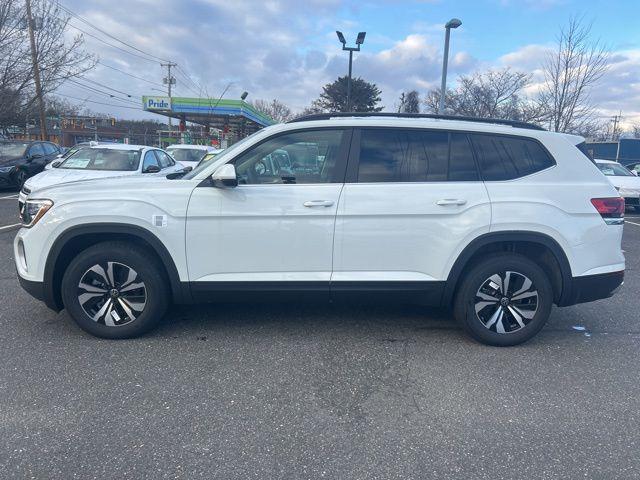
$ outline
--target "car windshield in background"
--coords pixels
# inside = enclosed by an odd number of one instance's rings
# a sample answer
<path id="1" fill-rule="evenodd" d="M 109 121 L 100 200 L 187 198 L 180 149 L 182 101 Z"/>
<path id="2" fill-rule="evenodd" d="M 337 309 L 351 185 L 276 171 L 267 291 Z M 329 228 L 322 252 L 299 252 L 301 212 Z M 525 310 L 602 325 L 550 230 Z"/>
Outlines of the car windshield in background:
<path id="1" fill-rule="evenodd" d="M 123 150 L 103 148 L 82 148 L 64 160 L 58 168 L 65 169 L 95 170 L 108 171 L 134 171 L 138 169 L 140 158 L 140 150 Z"/>
<path id="2" fill-rule="evenodd" d="M 609 163 L 597 163 L 598 168 L 602 171 L 605 176 L 634 176 L 631 172 L 621 165 L 617 164 Z"/>
<path id="3" fill-rule="evenodd" d="M 168 148 L 167 152 L 171 154 L 175 160 L 179 162 L 183 161 L 190 162 L 199 162 L 207 152 L 205 150 L 197 149 L 176 148 L 174 149 Z"/>
<path id="4" fill-rule="evenodd" d="M 28 143 L 18 142 L 2 142 L 0 145 L 0 157 L 18 157 L 23 156 L 28 145 Z"/>

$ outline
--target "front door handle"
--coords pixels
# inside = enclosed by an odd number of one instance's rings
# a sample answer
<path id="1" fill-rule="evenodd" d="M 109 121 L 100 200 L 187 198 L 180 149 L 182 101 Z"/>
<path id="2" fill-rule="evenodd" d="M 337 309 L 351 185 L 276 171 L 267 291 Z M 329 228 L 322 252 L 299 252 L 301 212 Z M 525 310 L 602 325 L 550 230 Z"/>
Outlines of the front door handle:
<path id="1" fill-rule="evenodd" d="M 312 208 L 313 207 L 329 207 L 333 205 L 334 203 L 333 201 L 325 200 L 310 200 L 312 201 L 307 201 L 303 203 L 304 207 Z"/>
<path id="2" fill-rule="evenodd" d="M 436 202 L 436 204 L 440 206 L 457 205 L 459 206 L 464 205 L 468 202 L 467 201 L 463 199 L 441 199 Z"/>

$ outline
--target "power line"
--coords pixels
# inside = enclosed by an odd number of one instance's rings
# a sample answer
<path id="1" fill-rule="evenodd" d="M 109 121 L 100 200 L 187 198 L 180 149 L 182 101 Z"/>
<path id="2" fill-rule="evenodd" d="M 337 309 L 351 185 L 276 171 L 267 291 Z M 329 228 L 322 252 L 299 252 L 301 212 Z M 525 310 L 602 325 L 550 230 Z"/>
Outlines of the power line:
<path id="1" fill-rule="evenodd" d="M 124 49 L 118 46 L 108 42 L 103 39 L 80 28 L 70 23 L 68 23 L 69 26 L 97 40 L 111 47 L 138 58 L 154 63 L 158 63 L 158 62 L 149 58 Z"/>
<path id="2" fill-rule="evenodd" d="M 102 102 L 87 99 L 83 99 L 81 98 L 63 94 L 59 93 L 56 93 L 56 95 L 84 102 L 88 102 L 109 106 L 120 108 L 124 108 L 137 110 L 141 110 L 141 108 L 139 107 L 131 107 L 124 105 L 113 104 Z"/>
<path id="3" fill-rule="evenodd" d="M 68 81 L 78 86 L 79 87 L 92 92 L 101 94 L 122 102 L 133 104 L 137 104 L 137 102 L 128 99 L 124 99 L 116 96 L 108 92 L 103 91 L 90 86 L 85 85 L 76 81 L 69 79 Z"/>
<path id="4" fill-rule="evenodd" d="M 168 62 L 168 60 L 162 58 L 146 52 L 133 45 L 130 44 L 107 32 L 96 26 L 81 16 L 72 11 L 66 7 L 59 3 L 59 7 L 64 11 L 91 27 L 105 35 L 110 38 L 117 41 L 126 46 L 147 56 L 163 62 Z"/>
<path id="5" fill-rule="evenodd" d="M 131 98 L 133 97 L 132 95 L 127 93 L 120 90 L 118 90 L 103 84 L 93 80 L 83 77 L 82 80 L 99 86 L 103 88 L 105 88 L 127 96 L 127 97 Z M 139 95 L 134 95 L 137 96 Z"/>
<path id="6" fill-rule="evenodd" d="M 163 87 L 165 86 L 161 84 L 132 74 L 114 67 L 106 64 L 98 60 L 98 64 L 116 71 L 129 76 L 136 79 L 146 82 L 152 85 Z"/>

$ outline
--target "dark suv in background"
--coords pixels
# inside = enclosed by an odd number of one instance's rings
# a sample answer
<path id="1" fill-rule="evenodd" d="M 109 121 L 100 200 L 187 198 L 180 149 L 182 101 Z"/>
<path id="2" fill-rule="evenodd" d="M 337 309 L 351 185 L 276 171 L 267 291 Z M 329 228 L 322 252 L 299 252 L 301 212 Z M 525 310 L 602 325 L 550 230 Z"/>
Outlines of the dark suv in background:
<path id="1" fill-rule="evenodd" d="M 21 188 L 26 179 L 42 171 L 47 163 L 51 162 L 62 152 L 59 146 L 51 142 L 43 141 L 0 141 L 0 188 L 9 187 L 16 187 Z"/>

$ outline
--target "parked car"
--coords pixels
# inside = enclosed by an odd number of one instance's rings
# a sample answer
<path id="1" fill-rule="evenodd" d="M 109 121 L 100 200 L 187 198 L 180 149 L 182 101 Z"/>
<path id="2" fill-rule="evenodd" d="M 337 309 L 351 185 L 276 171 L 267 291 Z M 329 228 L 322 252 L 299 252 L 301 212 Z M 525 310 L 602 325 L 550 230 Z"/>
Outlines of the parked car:
<path id="1" fill-rule="evenodd" d="M 597 166 L 619 192 L 620 196 L 624 198 L 626 206 L 633 208 L 640 213 L 640 178 L 629 170 L 617 162 L 608 160 L 595 159 Z"/>
<path id="2" fill-rule="evenodd" d="M 112 144 L 102 144 L 79 148 L 64 159 L 54 161 L 50 170 L 46 170 L 27 180 L 24 184 L 19 195 L 19 209 L 23 206 L 26 198 L 30 193 L 49 186 L 57 184 L 82 180 L 145 174 L 160 174 L 164 175 L 181 171 L 186 167 L 175 161 L 164 150 L 138 145 Z"/>
<path id="3" fill-rule="evenodd" d="M 217 149 L 213 147 L 204 145 L 175 144 L 167 147 L 166 151 L 177 161 L 181 162 L 185 166 L 190 166 L 195 168 L 205 155 L 210 154 L 218 155 L 223 149 Z"/>
<path id="4" fill-rule="evenodd" d="M 14 187 L 21 188 L 26 180 L 44 169 L 46 164 L 56 158 L 60 153 L 60 147 L 52 142 L 40 141 L 0 141 L 0 187 Z"/>
<path id="5" fill-rule="evenodd" d="M 626 165 L 626 168 L 633 174 L 637 176 L 639 176 L 640 174 L 640 162 L 636 162 L 634 163 L 633 163 Z"/>
<path id="6" fill-rule="evenodd" d="M 25 289 L 57 312 L 64 307 L 81 328 L 101 338 L 125 338 L 142 334 L 157 325 L 170 303 L 237 300 L 248 303 L 255 293 L 261 299 L 288 296 L 295 301 L 314 294 L 329 298 L 390 299 L 451 307 L 456 317 L 473 338 L 490 345 L 508 346 L 523 343 L 542 329 L 554 305 L 565 306 L 610 297 L 623 282 L 625 262 L 621 247 L 625 202 L 598 169 L 580 150 L 582 137 L 549 132 L 525 123 L 493 120 L 457 120 L 452 117 L 412 117 L 379 114 L 316 115 L 262 129 L 179 179 L 129 177 L 54 186 L 30 194 L 22 211 L 22 225 L 13 244 L 19 280 Z M 292 164 L 284 172 L 259 166 L 284 150 Z"/>

